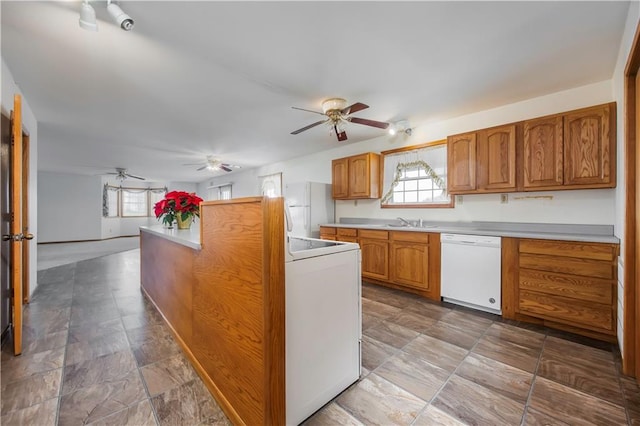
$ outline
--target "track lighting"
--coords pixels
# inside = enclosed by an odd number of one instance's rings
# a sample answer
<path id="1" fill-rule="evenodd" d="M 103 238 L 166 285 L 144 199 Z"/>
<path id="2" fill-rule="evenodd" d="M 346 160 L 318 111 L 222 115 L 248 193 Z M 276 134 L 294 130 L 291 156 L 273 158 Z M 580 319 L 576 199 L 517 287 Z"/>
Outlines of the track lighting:
<path id="1" fill-rule="evenodd" d="M 97 31 L 97 26 L 96 15 L 95 11 L 91 5 L 89 5 L 88 0 L 84 0 L 80 11 L 79 26 L 83 29 L 90 31 Z"/>
<path id="2" fill-rule="evenodd" d="M 122 29 L 126 31 L 130 31 L 134 26 L 134 22 L 132 18 L 128 15 L 116 4 L 111 2 L 111 0 L 108 0 L 108 4 L 107 9 L 112 18 Z"/>
<path id="3" fill-rule="evenodd" d="M 388 131 L 389 135 L 394 136 L 399 133 L 403 133 L 409 136 L 413 135 L 412 134 L 412 132 L 413 128 L 409 127 L 409 123 L 407 120 L 404 120 L 393 123 L 389 126 Z"/>
<path id="4" fill-rule="evenodd" d="M 128 15 L 116 4 L 111 2 L 111 0 L 107 0 L 107 11 L 117 25 L 121 28 L 126 31 L 132 30 L 134 23 L 133 19 Z M 82 28 L 89 31 L 97 31 L 96 13 L 93 7 L 89 4 L 89 0 L 84 0 L 80 12 L 79 26 Z"/>

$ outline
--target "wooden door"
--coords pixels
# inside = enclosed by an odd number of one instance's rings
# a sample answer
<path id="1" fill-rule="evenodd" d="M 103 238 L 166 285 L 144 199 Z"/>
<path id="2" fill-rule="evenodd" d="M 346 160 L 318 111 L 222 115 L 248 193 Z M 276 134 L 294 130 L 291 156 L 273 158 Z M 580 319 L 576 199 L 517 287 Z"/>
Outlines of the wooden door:
<path id="1" fill-rule="evenodd" d="M 477 176 L 478 180 L 477 184 L 480 191 L 487 192 L 516 191 L 516 124 L 483 130 L 479 132 L 477 144 L 478 165 Z"/>
<path id="2" fill-rule="evenodd" d="M 452 194 L 476 190 L 476 132 L 458 135 L 450 136 L 447 141 L 448 192 Z"/>
<path id="3" fill-rule="evenodd" d="M 524 190 L 536 190 L 540 188 L 559 187 L 563 186 L 563 120 L 561 114 L 525 121 L 524 126 Z"/>
<path id="4" fill-rule="evenodd" d="M 14 346 L 14 354 L 19 355 L 22 351 L 22 337 L 23 273 L 23 238 L 22 219 L 23 215 L 22 208 L 22 185 L 23 181 L 22 174 L 22 126 L 21 99 L 20 95 L 14 95 L 14 108 L 11 114 L 11 145 L 10 156 L 11 160 L 10 185 L 11 233 L 9 237 L 11 242 L 9 267 L 10 273 L 10 281 L 12 292 L 12 316 L 12 330 Z"/>
<path id="5" fill-rule="evenodd" d="M 334 199 L 343 199 L 348 198 L 349 193 L 348 190 L 349 179 L 348 166 L 348 158 L 340 158 L 332 161 L 332 195 Z"/>
<path id="6" fill-rule="evenodd" d="M 610 175 L 615 168 L 613 162 L 615 157 L 612 153 L 615 149 L 615 137 L 611 137 L 615 132 L 610 123 L 616 123 L 611 118 L 615 116 L 615 109 L 609 104 L 580 110 L 564 115 L 564 184 L 598 187 L 605 186 L 615 186 L 615 174 Z"/>

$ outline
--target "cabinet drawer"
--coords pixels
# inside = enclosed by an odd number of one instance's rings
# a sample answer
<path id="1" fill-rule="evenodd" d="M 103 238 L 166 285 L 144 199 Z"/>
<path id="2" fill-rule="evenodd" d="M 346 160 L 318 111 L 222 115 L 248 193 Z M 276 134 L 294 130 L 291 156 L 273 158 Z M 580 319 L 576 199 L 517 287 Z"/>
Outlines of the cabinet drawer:
<path id="1" fill-rule="evenodd" d="M 336 228 L 334 227 L 320 227 L 320 234 L 323 235 L 336 235 Z"/>
<path id="2" fill-rule="evenodd" d="M 337 228 L 337 236 L 342 237 L 356 237 L 357 235 L 357 229 L 347 228 Z"/>
<path id="3" fill-rule="evenodd" d="M 607 261 L 612 261 L 617 255 L 617 251 L 616 246 L 609 244 L 586 243 L 566 241 L 544 240 L 533 240 L 521 239 L 519 246 L 519 253 L 543 254 L 551 256 L 571 257 Z"/>
<path id="4" fill-rule="evenodd" d="M 607 333 L 613 332 L 614 318 L 611 305 L 605 305 L 589 302 L 578 301 L 574 299 L 570 299 L 559 296 L 554 296 L 525 291 L 520 291 L 518 304 L 520 313 L 526 314 L 556 322 Z"/>
<path id="5" fill-rule="evenodd" d="M 595 260 L 566 257 L 554 257 L 543 255 L 521 253 L 519 257 L 519 267 L 524 268 L 583 276 L 607 279 L 613 279 L 615 275 L 613 262 L 594 261 Z"/>
<path id="6" fill-rule="evenodd" d="M 550 295 L 562 296 L 568 298 L 611 305 L 614 301 L 614 290 L 613 292 L 614 281 L 601 279 L 563 275 L 549 272 L 525 269 L 521 269 L 519 276 L 519 287 L 520 291 L 533 291 Z"/>
<path id="7" fill-rule="evenodd" d="M 393 241 L 399 241 L 414 242 L 428 244 L 429 242 L 429 234 L 425 232 L 413 232 L 392 231 L 390 234 L 390 239 Z"/>
<path id="8" fill-rule="evenodd" d="M 358 237 L 362 238 L 371 239 L 375 239 L 388 240 L 389 233 L 388 231 L 374 230 L 360 229 L 358 235 Z"/>

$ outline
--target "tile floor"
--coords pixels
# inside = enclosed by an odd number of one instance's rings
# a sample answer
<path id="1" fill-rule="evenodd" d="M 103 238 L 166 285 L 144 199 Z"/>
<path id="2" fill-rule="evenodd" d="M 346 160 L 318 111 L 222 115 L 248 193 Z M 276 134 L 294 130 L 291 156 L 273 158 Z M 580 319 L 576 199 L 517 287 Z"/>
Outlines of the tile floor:
<path id="1" fill-rule="evenodd" d="M 449 305 L 436 304 L 399 292 L 367 284 L 363 285 L 363 378 L 306 421 L 307 425 L 390 424 L 437 425 L 640 424 L 640 390 L 635 381 L 620 374 L 619 352 L 610 345 L 542 328 L 501 321 L 498 317 Z M 139 291 L 139 251 L 134 250 L 43 270 L 38 275 L 39 288 L 25 311 L 24 350 L 20 357 L 13 357 L 8 346 L 3 347 L 1 362 L 1 425 L 188 425 L 229 423 L 177 346 L 159 315 Z"/>

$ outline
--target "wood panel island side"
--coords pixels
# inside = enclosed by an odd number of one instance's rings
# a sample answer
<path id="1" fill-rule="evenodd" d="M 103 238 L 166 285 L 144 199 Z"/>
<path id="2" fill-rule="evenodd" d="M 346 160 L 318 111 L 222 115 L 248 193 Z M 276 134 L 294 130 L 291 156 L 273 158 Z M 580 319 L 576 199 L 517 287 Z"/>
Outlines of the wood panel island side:
<path id="1" fill-rule="evenodd" d="M 232 423 L 252 425 L 267 424 L 280 425 L 285 423 L 285 320 L 284 215 L 282 198 L 251 197 L 231 200 L 204 202 L 201 206 L 199 242 L 196 229 L 192 231 L 167 230 L 160 227 L 141 228 L 141 287 L 163 316 L 187 356 Z"/>

